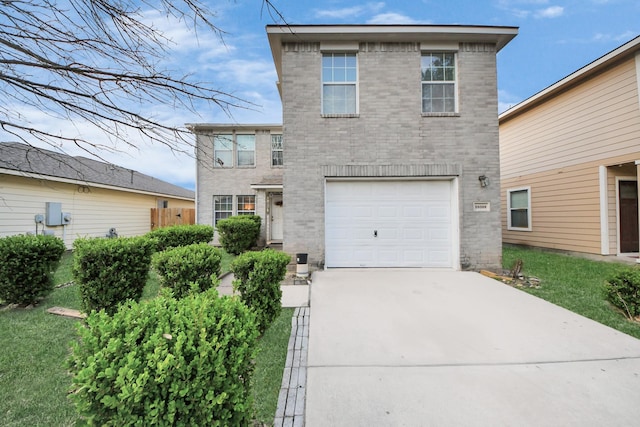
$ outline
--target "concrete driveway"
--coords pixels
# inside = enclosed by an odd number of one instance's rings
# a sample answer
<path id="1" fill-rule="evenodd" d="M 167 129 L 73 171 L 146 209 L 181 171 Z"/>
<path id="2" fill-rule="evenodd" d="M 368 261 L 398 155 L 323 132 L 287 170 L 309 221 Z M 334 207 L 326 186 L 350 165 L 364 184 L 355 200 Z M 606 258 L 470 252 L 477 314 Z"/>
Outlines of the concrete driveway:
<path id="1" fill-rule="evenodd" d="M 637 426 L 640 418 L 640 341 L 626 335 L 476 273 L 411 269 L 336 269 L 314 273 L 311 294 L 311 308 L 305 417 L 306 427 L 331 426 Z"/>

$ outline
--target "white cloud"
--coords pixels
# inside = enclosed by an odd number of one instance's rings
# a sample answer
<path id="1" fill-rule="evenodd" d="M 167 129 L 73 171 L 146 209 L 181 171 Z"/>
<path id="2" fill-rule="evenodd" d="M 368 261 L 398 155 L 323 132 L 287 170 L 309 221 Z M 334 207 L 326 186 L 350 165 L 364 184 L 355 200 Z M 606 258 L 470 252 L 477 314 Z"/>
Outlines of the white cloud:
<path id="1" fill-rule="evenodd" d="M 350 19 L 370 13 L 377 13 L 385 7 L 385 3 L 381 2 L 374 3 L 367 3 L 363 5 L 337 9 L 325 9 L 323 10 L 319 9 L 315 10 L 315 17 L 324 19 L 328 18 L 333 19 L 339 19 L 343 20 Z"/>
<path id="2" fill-rule="evenodd" d="M 515 95 L 508 92 L 504 90 L 498 90 L 498 112 L 501 113 L 511 108 L 523 100 Z"/>
<path id="3" fill-rule="evenodd" d="M 366 23 L 371 24 L 416 24 L 419 23 L 408 16 L 396 13 L 382 13 L 375 16 Z"/>
<path id="4" fill-rule="evenodd" d="M 558 6 L 550 6 L 550 7 L 543 9 L 537 10 L 534 15 L 537 18 L 555 18 L 563 15 L 564 13 L 564 7 Z"/>

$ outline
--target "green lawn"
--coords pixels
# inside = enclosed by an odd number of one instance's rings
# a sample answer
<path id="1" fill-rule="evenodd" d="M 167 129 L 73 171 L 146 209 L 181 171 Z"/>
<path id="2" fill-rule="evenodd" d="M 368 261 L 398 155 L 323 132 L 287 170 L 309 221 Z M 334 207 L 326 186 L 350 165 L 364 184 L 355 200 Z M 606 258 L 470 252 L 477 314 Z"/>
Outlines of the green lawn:
<path id="1" fill-rule="evenodd" d="M 0 426 L 73 426 L 81 424 L 67 395 L 71 380 L 64 366 L 69 353 L 69 343 L 76 338 L 75 330 L 80 321 L 46 313 L 46 309 L 55 306 L 80 309 L 81 303 L 76 285 L 58 288 L 34 309 L 0 309 Z M 254 393 L 256 420 L 270 425 L 274 419 L 291 326 L 292 309 L 283 309 L 282 314 L 265 333 L 258 343 L 260 350 L 254 375 Z M 60 285 L 72 281 L 72 255 L 66 252 L 55 276 L 55 282 Z M 157 276 L 152 271 L 143 295 L 143 299 L 152 298 L 158 293 L 160 287 Z M 227 271 L 233 257 L 225 254 L 222 270 Z"/>
<path id="2" fill-rule="evenodd" d="M 573 256 L 529 248 L 514 247 L 506 246 L 503 251 L 503 268 L 510 269 L 518 258 L 523 260 L 523 274 L 527 276 L 535 276 L 542 280 L 540 288 L 522 288 L 527 292 L 589 318 L 640 339 L 640 323 L 628 320 L 623 314 L 608 302 L 605 292 L 605 283 L 615 272 L 634 267 L 629 265 L 616 262 L 594 261 Z"/>

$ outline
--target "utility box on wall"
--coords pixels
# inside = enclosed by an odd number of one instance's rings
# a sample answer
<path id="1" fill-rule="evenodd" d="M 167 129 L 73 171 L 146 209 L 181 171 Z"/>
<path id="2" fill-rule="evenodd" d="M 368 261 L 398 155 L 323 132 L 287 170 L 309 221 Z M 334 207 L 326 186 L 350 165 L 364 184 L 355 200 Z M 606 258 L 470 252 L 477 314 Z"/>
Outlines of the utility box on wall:
<path id="1" fill-rule="evenodd" d="M 62 204 L 58 202 L 46 202 L 46 226 L 58 226 L 62 225 Z"/>

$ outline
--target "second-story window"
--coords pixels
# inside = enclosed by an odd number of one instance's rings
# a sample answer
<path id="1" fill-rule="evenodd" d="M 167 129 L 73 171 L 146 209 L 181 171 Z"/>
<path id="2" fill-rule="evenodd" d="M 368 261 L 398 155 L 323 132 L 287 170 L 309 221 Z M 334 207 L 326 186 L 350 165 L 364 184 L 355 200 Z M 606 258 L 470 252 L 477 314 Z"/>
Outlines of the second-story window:
<path id="1" fill-rule="evenodd" d="M 236 135 L 237 147 L 237 166 L 255 166 L 255 135 Z"/>
<path id="2" fill-rule="evenodd" d="M 322 57 L 322 114 L 328 115 L 339 114 L 357 114 L 357 58 L 355 53 L 324 53 Z"/>
<path id="3" fill-rule="evenodd" d="M 456 113 L 456 54 L 453 52 L 426 52 L 422 54 L 421 66 L 422 82 L 422 113 Z"/>
<path id="4" fill-rule="evenodd" d="M 283 166 L 283 140 L 282 135 L 276 134 L 271 134 L 271 162 L 272 166 L 276 167 Z"/>
<path id="5" fill-rule="evenodd" d="M 215 135 L 213 144 L 214 146 L 214 167 L 233 167 L 233 136 L 229 134 L 230 135 Z"/>

